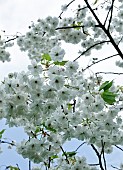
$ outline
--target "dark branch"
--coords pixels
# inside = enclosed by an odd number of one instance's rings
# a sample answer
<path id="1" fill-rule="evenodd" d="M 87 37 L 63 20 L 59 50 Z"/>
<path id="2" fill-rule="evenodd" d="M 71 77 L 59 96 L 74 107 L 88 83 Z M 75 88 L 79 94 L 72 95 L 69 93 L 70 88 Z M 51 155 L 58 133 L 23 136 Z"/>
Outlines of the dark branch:
<path id="1" fill-rule="evenodd" d="M 82 28 L 83 34 L 89 35 L 88 34 L 84 29 L 84 25 L 73 25 L 71 26 L 65 26 L 56 28 L 55 30 L 59 30 L 66 29 L 78 28 Z M 98 25 L 95 25 L 95 27 L 98 27 Z M 108 42 L 110 42 L 109 40 Z"/>
<path id="2" fill-rule="evenodd" d="M 123 149 L 120 147 L 116 145 L 114 146 L 116 147 L 122 151 L 123 151 Z"/>
<path id="3" fill-rule="evenodd" d="M 29 170 L 31 170 L 31 161 L 29 159 Z"/>
<path id="4" fill-rule="evenodd" d="M 123 170 L 112 165 L 111 166 L 111 167 L 118 170 Z"/>
<path id="5" fill-rule="evenodd" d="M 74 100 L 73 107 L 73 112 L 75 112 L 76 102 L 75 98 Z"/>
<path id="6" fill-rule="evenodd" d="M 102 41 L 100 42 L 99 42 L 95 44 L 94 44 L 81 53 L 77 58 L 72 61 L 75 61 L 79 59 L 79 58 L 91 49 L 96 46 L 102 44 L 109 42 L 111 41 Z"/>
<path id="7" fill-rule="evenodd" d="M 60 147 L 65 157 L 66 162 L 69 164 L 69 162 L 68 157 L 66 153 L 62 147 L 61 145 Z"/>
<path id="8" fill-rule="evenodd" d="M 50 168 L 51 161 L 51 157 L 49 157 L 48 164 L 48 168 Z M 49 152 L 51 149 L 51 145 L 49 145 Z"/>
<path id="9" fill-rule="evenodd" d="M 90 166 L 99 166 L 98 162 L 97 164 L 87 164 Z"/>
<path id="10" fill-rule="evenodd" d="M 119 47 L 118 46 L 115 42 L 109 31 L 110 30 L 107 30 L 103 24 L 101 22 L 95 13 L 94 10 L 93 10 L 88 2 L 88 0 L 84 0 L 87 6 L 93 15 L 99 25 L 100 29 L 101 27 L 102 29 L 109 39 L 111 43 L 118 53 L 123 60 L 123 54 Z"/>
<path id="11" fill-rule="evenodd" d="M 14 142 L 11 142 L 0 140 L 0 143 L 8 144 L 14 146 L 16 146 Z"/>
<path id="12" fill-rule="evenodd" d="M 111 11 L 111 7 L 110 7 L 107 14 L 106 18 L 104 22 L 104 26 L 105 26 L 110 12 Z"/>
<path id="13" fill-rule="evenodd" d="M 94 74 L 114 74 L 119 75 L 123 75 L 123 73 L 113 72 L 97 72 Z"/>
<path id="14" fill-rule="evenodd" d="M 114 1 L 116 0 L 112 0 L 111 9 L 110 7 L 111 11 L 109 22 L 107 30 L 108 29 L 109 30 L 112 18 L 113 14 L 113 9 Z"/>
<path id="15" fill-rule="evenodd" d="M 104 162 L 104 164 L 105 170 L 107 170 L 106 163 L 105 155 L 104 150 L 105 143 L 102 141 L 104 140 L 101 141 L 102 145 L 102 152 L 101 150 Z"/>
<path id="16" fill-rule="evenodd" d="M 5 43 L 7 43 L 11 41 L 13 41 L 19 37 L 20 36 L 16 36 L 16 37 L 6 40 Z"/>
<path id="17" fill-rule="evenodd" d="M 75 26 L 71 26 L 59 27 L 54 30 L 66 29 L 77 28 L 83 28 L 85 26 L 81 26 L 73 25 Z"/>
<path id="18" fill-rule="evenodd" d="M 75 0 L 73 0 L 69 3 L 68 3 L 66 7 L 68 8 Z M 62 11 L 59 16 L 58 18 L 62 19 L 61 16 L 64 12 Z"/>
<path id="19" fill-rule="evenodd" d="M 83 143 L 79 145 L 75 151 L 75 152 L 82 146 L 87 142 L 83 142 Z"/>
<path id="20" fill-rule="evenodd" d="M 114 55 L 106 57 L 106 58 L 99 60 L 95 62 L 90 65 L 89 65 L 84 69 L 81 70 L 84 71 L 91 67 L 92 66 L 102 61 L 104 61 L 118 55 L 120 54 L 114 54 Z"/>
<path id="21" fill-rule="evenodd" d="M 91 146 L 95 152 L 97 156 L 99 161 L 99 165 L 101 169 L 102 170 L 104 170 L 102 163 L 101 157 L 101 153 L 100 155 L 98 151 L 96 148 L 92 143 Z"/>

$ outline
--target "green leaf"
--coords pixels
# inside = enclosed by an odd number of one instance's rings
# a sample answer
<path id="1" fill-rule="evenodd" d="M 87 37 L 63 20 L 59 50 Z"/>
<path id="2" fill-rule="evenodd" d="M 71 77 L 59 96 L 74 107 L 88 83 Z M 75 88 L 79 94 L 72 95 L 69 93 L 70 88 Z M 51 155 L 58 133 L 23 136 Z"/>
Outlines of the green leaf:
<path id="1" fill-rule="evenodd" d="M 11 166 L 9 166 L 10 170 L 19 170 L 19 168 Z"/>
<path id="2" fill-rule="evenodd" d="M 72 104 L 68 103 L 67 106 L 68 106 L 68 110 L 71 110 L 72 108 Z"/>
<path id="3" fill-rule="evenodd" d="M 40 128 L 41 127 L 36 127 L 35 133 L 37 133 L 41 131 Z"/>
<path id="4" fill-rule="evenodd" d="M 105 102 L 111 105 L 116 101 L 115 98 L 115 97 L 118 95 L 114 93 L 109 91 L 104 91 L 101 95 L 101 96 Z"/>
<path id="5" fill-rule="evenodd" d="M 52 160 L 58 158 L 58 155 L 55 155 L 51 156 L 51 158 Z"/>
<path id="6" fill-rule="evenodd" d="M 51 127 L 45 126 L 46 129 L 55 133 L 56 133 L 56 130 L 55 129 Z"/>
<path id="7" fill-rule="evenodd" d="M 55 133 L 56 133 L 56 129 L 55 129 L 51 127 L 46 126 L 45 123 L 42 123 L 42 124 L 46 129 L 47 130 L 51 131 Z"/>
<path id="8" fill-rule="evenodd" d="M 2 129 L 4 130 L 0 131 L 0 137 L 1 139 L 4 132 L 6 129 Z"/>
<path id="9" fill-rule="evenodd" d="M 112 85 L 113 83 L 113 79 L 111 82 L 107 81 L 106 81 L 100 86 L 99 91 L 101 91 L 103 89 L 105 91 L 109 89 Z"/>
<path id="10" fill-rule="evenodd" d="M 53 63 L 56 65 L 64 66 L 68 61 L 63 61 L 61 62 L 57 61 Z"/>
<path id="11" fill-rule="evenodd" d="M 51 58 L 49 54 L 43 54 L 42 57 L 43 60 L 51 61 Z"/>
<path id="12" fill-rule="evenodd" d="M 71 157 L 75 155 L 76 155 L 77 152 L 75 151 L 71 151 L 73 152 L 66 152 L 61 155 L 64 156 L 65 154 L 69 157 Z"/>
<path id="13" fill-rule="evenodd" d="M 76 22 L 78 23 L 73 23 L 72 26 L 83 26 L 81 24 L 83 23 L 81 22 Z M 77 27 L 73 29 L 80 30 L 81 28 L 81 27 Z"/>

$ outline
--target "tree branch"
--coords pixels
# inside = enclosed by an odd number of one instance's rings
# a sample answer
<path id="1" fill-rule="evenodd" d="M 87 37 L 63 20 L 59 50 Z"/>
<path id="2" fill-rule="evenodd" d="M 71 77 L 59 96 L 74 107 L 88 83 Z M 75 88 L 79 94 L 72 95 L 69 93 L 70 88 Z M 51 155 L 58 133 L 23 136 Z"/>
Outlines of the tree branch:
<path id="1" fill-rule="evenodd" d="M 122 151 L 123 151 L 123 149 L 120 147 L 116 145 L 114 146 L 116 147 Z"/>
<path id="2" fill-rule="evenodd" d="M 85 26 L 72 25 L 74 26 L 71 26 L 59 27 L 54 30 L 66 29 L 77 28 L 83 28 Z"/>
<path id="3" fill-rule="evenodd" d="M 109 41 L 100 41 L 102 42 L 97 42 L 99 43 L 94 44 L 81 53 L 77 58 L 72 61 L 75 61 L 79 59 L 79 58 L 91 49 L 96 46 L 107 42 L 111 42 Z"/>
<path id="4" fill-rule="evenodd" d="M 14 40 L 18 38 L 20 36 L 16 36 L 16 37 L 6 40 L 5 43 L 7 43 Z"/>
<path id="5" fill-rule="evenodd" d="M 66 161 L 69 165 L 69 162 L 68 157 L 66 153 L 62 147 L 61 145 L 60 147 L 66 159 Z"/>
<path id="6" fill-rule="evenodd" d="M 104 150 L 105 142 L 104 144 L 103 140 L 101 140 L 102 146 L 102 151 L 101 151 L 103 158 L 104 162 L 105 170 L 107 170 L 106 164 L 105 153 L 104 155 Z"/>
<path id="7" fill-rule="evenodd" d="M 102 170 L 104 170 L 101 159 L 101 154 L 99 154 L 98 150 L 96 148 L 92 143 L 91 146 L 95 152 L 97 156 L 99 161 L 99 165 L 101 169 Z"/>
<path id="8" fill-rule="evenodd" d="M 96 164 L 87 164 L 90 166 L 98 166 L 100 164 L 98 163 Z"/>
<path id="9" fill-rule="evenodd" d="M 1 140 L 0 139 L 0 143 L 8 144 L 14 146 L 16 146 L 14 142 L 9 142 Z"/>
<path id="10" fill-rule="evenodd" d="M 111 12 L 109 22 L 107 30 L 108 29 L 109 31 L 110 27 L 110 26 L 113 14 L 113 9 L 114 1 L 116 0 L 112 0 L 112 3 L 110 8 L 111 10 L 110 9 Z"/>
<path id="11" fill-rule="evenodd" d="M 123 75 L 123 73 L 113 72 L 97 72 L 94 74 L 114 74 L 119 75 Z"/>
<path id="12" fill-rule="evenodd" d="M 110 9 L 108 11 L 106 18 L 104 22 L 104 26 L 105 26 L 110 12 L 111 10 L 111 6 Z"/>
<path id="13" fill-rule="evenodd" d="M 87 142 L 83 142 L 83 143 L 79 145 L 75 151 L 75 152 L 82 146 Z"/>
<path id="14" fill-rule="evenodd" d="M 111 166 L 111 167 L 118 170 L 123 170 L 112 165 Z"/>
<path id="15" fill-rule="evenodd" d="M 48 164 L 48 168 L 50 168 L 51 158 L 52 157 L 49 157 Z M 49 145 L 49 152 L 51 149 L 51 145 Z"/>
<path id="16" fill-rule="evenodd" d="M 100 29 L 101 27 L 102 29 L 109 39 L 111 43 L 118 53 L 123 60 L 123 54 L 119 47 L 118 46 L 115 42 L 110 33 L 109 30 L 107 30 L 103 24 L 102 24 L 97 16 L 94 11 L 91 7 L 88 2 L 88 0 L 84 0 L 87 6 L 93 15 L 99 25 Z"/>
<path id="17" fill-rule="evenodd" d="M 67 4 L 66 7 L 68 8 L 75 0 L 73 0 Z M 61 16 L 64 12 L 62 11 L 59 16 L 58 18 L 62 19 Z"/>
<path id="18" fill-rule="evenodd" d="M 104 61 L 108 59 L 113 58 L 113 57 L 118 55 L 120 54 L 116 54 L 109 56 L 103 59 L 97 61 L 89 65 L 84 69 L 82 69 L 83 72 L 92 66 L 102 61 Z"/>

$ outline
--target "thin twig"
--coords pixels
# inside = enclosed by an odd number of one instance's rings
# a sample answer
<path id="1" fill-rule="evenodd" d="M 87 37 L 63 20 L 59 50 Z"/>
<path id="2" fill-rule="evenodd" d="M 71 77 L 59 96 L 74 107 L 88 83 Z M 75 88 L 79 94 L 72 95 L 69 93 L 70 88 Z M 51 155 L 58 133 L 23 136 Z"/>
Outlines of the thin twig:
<path id="1" fill-rule="evenodd" d="M 101 140 L 102 146 L 102 152 L 101 150 L 104 162 L 105 170 L 107 170 L 106 164 L 105 153 L 104 155 L 104 150 L 105 142 L 104 144 L 103 140 Z"/>
<path id="2" fill-rule="evenodd" d="M 110 7 L 107 14 L 106 18 L 104 22 L 104 26 L 105 26 L 110 12 L 111 11 L 111 7 Z"/>
<path id="3" fill-rule="evenodd" d="M 49 157 L 48 164 L 48 168 L 50 168 L 51 158 L 52 157 Z M 49 152 L 51 149 L 51 145 L 49 145 Z"/>
<path id="4" fill-rule="evenodd" d="M 78 28 L 82 28 L 83 34 L 89 35 L 88 34 L 84 29 L 84 25 L 71 25 L 73 26 L 68 26 L 58 27 L 54 30 L 60 30 L 65 29 L 63 30 L 67 29 Z M 95 25 L 95 27 L 98 27 L 98 25 Z M 109 42 L 111 41 L 106 41 Z"/>
<path id="5" fill-rule="evenodd" d="M 6 40 L 5 43 L 7 43 L 14 40 L 18 38 L 20 36 L 16 36 L 16 37 Z"/>
<path id="6" fill-rule="evenodd" d="M 29 170 L 31 170 L 31 161 L 29 159 Z M 30 137 L 29 135 L 29 142 L 31 138 Z"/>
<path id="7" fill-rule="evenodd" d="M 31 170 L 31 161 L 29 159 L 29 170 Z"/>
<path id="8" fill-rule="evenodd" d="M 87 164 L 90 166 L 99 166 L 99 163 L 95 164 Z"/>
<path id="9" fill-rule="evenodd" d="M 75 151 L 75 152 L 82 146 L 87 142 L 83 142 L 83 143 L 79 145 Z"/>
<path id="10" fill-rule="evenodd" d="M 61 145 L 60 147 L 66 159 L 66 161 L 69 165 L 69 162 L 68 157 L 66 153 L 62 147 Z"/>
<path id="11" fill-rule="evenodd" d="M 94 44 L 81 53 L 77 58 L 72 61 L 75 61 L 79 59 L 79 58 L 91 49 L 96 46 L 102 44 L 110 42 L 111 41 L 102 41 L 100 42 L 99 42 L 95 44 Z"/>
<path id="12" fill-rule="evenodd" d="M 8 144 L 14 146 L 16 146 L 15 143 L 11 142 L 4 141 L 0 140 L 0 143 Z"/>
<path id="13" fill-rule="evenodd" d="M 123 170 L 112 165 L 111 166 L 111 167 L 118 170 Z"/>
<path id="14" fill-rule="evenodd" d="M 123 35 L 119 41 L 118 42 L 117 44 L 118 46 L 123 39 Z"/>
<path id="15" fill-rule="evenodd" d="M 66 7 L 68 8 L 75 0 L 73 0 L 67 4 Z M 62 11 L 59 16 L 58 18 L 62 19 L 61 16 L 64 12 Z"/>
<path id="16" fill-rule="evenodd" d="M 120 147 L 116 145 L 114 146 L 116 147 L 122 151 L 123 151 L 123 149 Z"/>
<path id="17" fill-rule="evenodd" d="M 83 26 L 79 25 L 81 26 L 77 25 L 72 25 L 74 26 L 69 26 L 59 27 L 54 30 L 68 29 L 75 28 L 81 28 L 85 26 Z"/>
<path id="18" fill-rule="evenodd" d="M 109 30 L 112 18 L 113 14 L 113 9 L 114 1 L 116 0 L 112 0 L 111 9 L 111 13 L 109 21 L 108 28 L 107 29 Z"/>
<path id="19" fill-rule="evenodd" d="M 123 75 L 123 73 L 113 72 L 97 72 L 94 74 L 114 74 L 119 75 Z"/>
<path id="20" fill-rule="evenodd" d="M 73 112 L 75 112 L 76 102 L 75 98 L 74 100 L 73 107 Z"/>
<path id="21" fill-rule="evenodd" d="M 86 68 L 82 69 L 83 72 L 92 66 L 102 61 L 104 61 L 118 55 L 120 54 L 115 54 L 110 56 L 109 56 L 103 59 L 97 61 L 87 66 Z"/>

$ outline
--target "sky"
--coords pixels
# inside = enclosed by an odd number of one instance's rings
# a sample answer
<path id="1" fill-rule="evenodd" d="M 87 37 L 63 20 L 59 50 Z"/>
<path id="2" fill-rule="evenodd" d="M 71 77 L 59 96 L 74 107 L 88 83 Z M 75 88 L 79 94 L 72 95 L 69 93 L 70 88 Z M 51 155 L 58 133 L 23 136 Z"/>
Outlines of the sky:
<path id="1" fill-rule="evenodd" d="M 38 18 L 44 18 L 50 15 L 55 16 L 59 16 L 61 7 L 61 5 L 65 4 L 71 1 L 67 0 L 14 0 L 0 0 L 0 29 L 2 34 L 2 30 L 6 30 L 5 34 L 8 35 L 16 35 L 17 33 L 18 32 L 24 34 L 27 30 L 28 32 L 28 27 L 31 23 L 31 21 L 37 21 Z M 11 56 L 11 62 L 7 63 L 0 63 L 0 80 L 1 80 L 10 72 L 18 71 L 27 70 L 27 67 L 30 62 L 27 56 L 24 52 L 20 52 L 18 47 L 17 46 L 10 48 Z M 14 165 L 15 165 L 17 162 L 22 170 L 27 170 L 28 164 L 27 160 L 21 159 L 23 158 L 15 153 L 17 152 L 10 150 L 8 150 L 7 146 L 4 146 L 4 153 L 0 155 L 0 165 Z M 116 67 L 115 66 L 114 61 L 117 59 L 115 58 L 109 62 L 104 62 L 92 67 L 94 72 L 95 71 L 109 71 L 109 67 L 111 71 L 117 71 L 121 72 L 122 70 Z M 26 135 L 24 133 L 22 128 L 18 128 L 15 133 L 15 128 L 11 128 L 13 129 L 7 129 L 6 133 L 5 131 L 5 136 L 11 139 L 17 139 L 15 140 L 20 142 L 21 138 L 26 138 Z M 84 147 L 80 149 L 81 152 L 88 157 L 88 161 L 94 161 L 93 155 L 89 148 L 85 145 L 86 149 L 84 149 Z M 66 50 L 68 52 L 68 56 L 66 57 L 73 59 L 77 57 L 77 52 L 78 48 L 74 47 L 74 50 L 71 51 L 71 45 L 69 45 Z M 106 56 L 112 51 L 112 48 L 107 49 L 104 48 L 99 54 L 97 54 L 96 50 L 93 54 L 94 57 L 98 55 L 105 55 L 104 54 L 106 49 Z M 65 147 L 70 150 L 73 147 L 77 148 L 76 147 L 81 143 L 78 141 L 74 141 L 70 146 L 69 143 L 66 143 Z M 117 163 L 121 161 L 120 159 L 118 160 L 115 159 L 117 153 L 116 149 L 111 157 L 113 158 L 110 158 L 109 162 L 115 162 Z M 106 79 L 112 79 L 116 79 L 117 83 L 121 83 L 121 77 L 115 76 L 112 78 L 111 75 L 107 76 L 104 75 Z M 0 129 L 2 129 L 6 126 L 4 126 L 5 121 L 0 121 Z M 78 62 L 84 64 L 85 61 L 83 57 Z M 3 166 L 0 170 L 6 169 L 5 168 L 5 167 Z M 119 159 L 121 157 L 120 153 L 119 155 Z M 62 46 L 66 47 L 65 44 Z"/>

